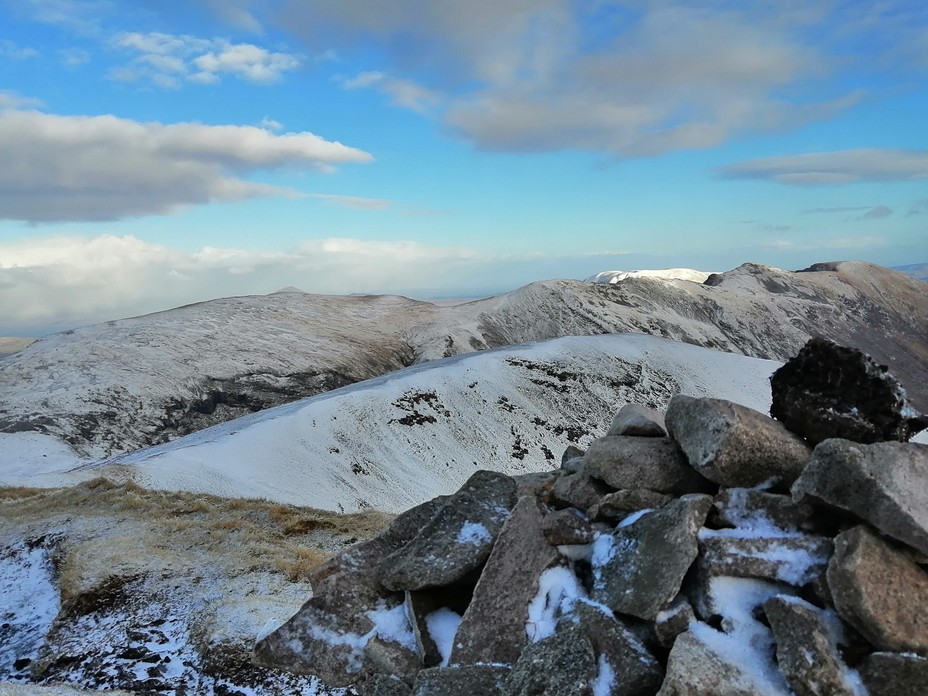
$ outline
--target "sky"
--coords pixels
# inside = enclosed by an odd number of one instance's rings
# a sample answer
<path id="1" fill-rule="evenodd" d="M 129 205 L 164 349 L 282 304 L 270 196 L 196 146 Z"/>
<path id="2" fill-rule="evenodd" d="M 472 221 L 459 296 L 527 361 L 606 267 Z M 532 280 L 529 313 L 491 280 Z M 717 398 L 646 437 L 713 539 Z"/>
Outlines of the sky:
<path id="1" fill-rule="evenodd" d="M 482 297 L 546 278 L 583 278 L 601 271 L 675 267 L 720 271 L 751 261 L 794 270 L 823 260 L 860 259 L 888 266 L 928 262 L 928 4 L 922 1 L 784 0 L 775 3 L 744 0 L 173 0 L 0 0 L 0 335 L 32 335 L 228 295 L 267 293 L 289 286 L 316 293 L 398 293 L 421 298 Z"/>

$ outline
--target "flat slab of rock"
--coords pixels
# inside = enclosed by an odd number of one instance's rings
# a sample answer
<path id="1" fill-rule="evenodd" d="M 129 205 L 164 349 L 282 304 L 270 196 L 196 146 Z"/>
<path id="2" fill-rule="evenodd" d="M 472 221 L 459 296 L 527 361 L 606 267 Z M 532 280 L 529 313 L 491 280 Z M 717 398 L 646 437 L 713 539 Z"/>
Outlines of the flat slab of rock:
<path id="1" fill-rule="evenodd" d="M 835 553 L 828 566 L 827 579 L 836 608 L 842 618 L 859 631 L 871 644 L 882 650 L 928 654 L 928 574 L 902 552 L 892 547 L 861 525 L 835 537 Z"/>
<path id="2" fill-rule="evenodd" d="M 255 659 L 259 664 L 296 673 L 318 676 L 330 686 L 344 686 L 356 681 L 366 673 L 376 669 L 365 649 L 372 639 L 376 637 L 375 620 L 380 612 L 396 611 L 403 615 L 403 594 L 389 591 L 380 585 L 376 568 L 382 559 L 408 542 L 435 515 L 445 502 L 444 498 L 436 498 L 399 515 L 376 539 L 353 546 L 322 566 L 313 574 L 314 594 L 295 615 L 279 628 L 258 642 L 255 647 Z M 413 649 L 399 646 L 408 652 L 410 657 L 414 657 Z"/>
<path id="3" fill-rule="evenodd" d="M 772 398 L 771 414 L 786 425 L 789 430 L 801 436 L 813 445 L 830 438 L 840 438 L 865 443 L 893 440 L 907 442 L 912 435 L 928 426 L 928 421 L 910 406 L 900 383 L 888 372 L 888 368 L 874 362 L 868 355 L 857 349 L 843 347 L 829 340 L 818 337 L 810 340 L 797 354 L 771 376 Z"/>
<path id="4" fill-rule="evenodd" d="M 618 521 L 637 511 L 644 509 L 654 509 L 662 507 L 674 499 L 671 495 L 645 489 L 634 489 L 630 490 L 620 490 L 604 495 L 598 503 L 589 508 L 588 513 L 591 519 L 598 521 Z"/>
<path id="5" fill-rule="evenodd" d="M 664 425 L 664 416 L 658 412 L 638 404 L 627 404 L 619 410 L 605 436 L 665 437 L 667 435 Z"/>
<path id="6" fill-rule="evenodd" d="M 678 394 L 671 399 L 666 416 L 666 425 L 671 437 L 684 452 L 690 465 L 704 477 L 719 484 L 732 487 L 752 487 L 770 481 L 787 488 L 799 476 L 809 459 L 811 450 L 799 437 L 791 433 L 780 423 L 755 410 L 725 400 L 690 397 Z"/>
<path id="7" fill-rule="evenodd" d="M 528 603 L 538 592 L 538 579 L 543 571 L 559 563 L 560 557 L 556 549 L 547 542 L 542 531 L 542 514 L 537 500 L 526 495 L 518 501 L 503 529 L 477 584 L 471 602 L 463 616 L 456 635 L 449 663 L 453 665 L 500 664 L 514 665 L 527 641 L 525 625 L 528 616 Z"/>
<path id="8" fill-rule="evenodd" d="M 698 555 L 697 535 L 711 506 L 712 498 L 704 495 L 687 495 L 658 510 L 648 512 L 616 529 L 614 533 L 601 535 L 594 544 L 593 558 L 594 582 L 592 598 L 617 612 L 648 620 L 654 619 L 658 612 L 678 594 L 685 574 Z"/>
<path id="9" fill-rule="evenodd" d="M 815 509 L 809 504 L 794 501 L 789 495 L 776 494 L 749 488 L 730 488 L 721 490 L 715 498 L 713 507 L 708 520 L 716 526 L 724 526 L 761 531 L 799 531 L 812 517 Z"/>
<path id="10" fill-rule="evenodd" d="M 413 687 L 413 696 L 501 696 L 502 685 L 511 670 L 507 667 L 488 665 L 469 666 L 425 669 L 420 672 Z"/>
<path id="11" fill-rule="evenodd" d="M 928 446 L 914 443 L 878 443 L 867 445 L 832 438 L 817 445 L 807 467 L 792 488 L 793 498 L 799 500 L 808 497 L 853 513 L 886 534 L 928 555 Z"/>
<path id="12" fill-rule="evenodd" d="M 870 696 L 924 696 L 928 687 L 928 658 L 907 654 L 879 652 L 870 655 L 857 667 L 862 681 L 867 688 Z"/>
<path id="13" fill-rule="evenodd" d="M 574 507 L 583 511 L 587 511 L 600 501 L 602 497 L 612 490 L 609 486 L 598 480 L 592 478 L 583 472 L 577 471 L 560 477 L 554 481 L 551 491 L 552 502 L 564 506 Z"/>
<path id="14" fill-rule="evenodd" d="M 855 696 L 856 692 L 848 676 L 848 670 L 841 660 L 836 642 L 830 630 L 826 616 L 823 611 L 797 598 L 782 595 L 767 600 L 763 606 L 775 638 L 777 662 L 781 671 L 797 696 Z"/>
<path id="15" fill-rule="evenodd" d="M 829 538 L 814 536 L 778 537 L 740 537 L 714 534 L 711 530 L 703 530 L 699 539 L 700 556 L 697 562 L 700 578 L 720 576 L 763 579 L 785 583 L 796 586 L 803 586 L 824 575 L 833 550 L 833 542 Z"/>
<path id="16" fill-rule="evenodd" d="M 647 489 L 664 493 L 685 494 L 705 491 L 707 482 L 688 465 L 686 459 L 668 437 L 638 437 L 608 436 L 593 441 L 588 448 L 582 462 L 585 473 L 604 482 L 613 489 Z"/>
<path id="17" fill-rule="evenodd" d="M 511 477 L 492 471 L 478 471 L 453 495 L 409 543 L 383 560 L 380 565 L 380 580 L 384 587 L 393 590 L 415 590 L 448 585 L 460 580 L 483 565 L 489 556 L 494 544 L 516 500 L 516 483 Z"/>

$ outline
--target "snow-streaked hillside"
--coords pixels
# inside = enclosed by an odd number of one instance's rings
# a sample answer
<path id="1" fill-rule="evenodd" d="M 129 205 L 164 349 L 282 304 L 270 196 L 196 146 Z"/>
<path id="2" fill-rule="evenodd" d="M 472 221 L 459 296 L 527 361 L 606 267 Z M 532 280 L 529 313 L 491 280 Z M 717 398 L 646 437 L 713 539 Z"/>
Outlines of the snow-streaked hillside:
<path id="1" fill-rule="evenodd" d="M 0 484 L 61 485 L 100 475 L 119 481 L 129 479 L 147 488 L 200 492 L 232 497 L 253 496 L 325 509 L 349 511 L 368 507 L 395 512 L 456 489 L 478 468 L 517 474 L 556 468 L 568 443 L 584 445 L 604 431 L 617 409 L 627 401 L 663 407 L 675 392 L 726 398 L 766 411 L 769 406 L 769 375 L 780 363 L 732 355 L 644 335 L 624 334 L 594 337 L 572 337 L 441 360 L 226 423 L 158 447 L 123 456 L 105 464 L 68 472 L 31 473 L 28 467 L 0 474 Z M 0 448 L 17 435 L 0 436 Z M 68 460 L 59 460 L 58 467 L 69 468 Z"/>
<path id="2" fill-rule="evenodd" d="M 498 297 L 445 306 L 388 296 L 321 296 L 295 292 L 217 300 L 132 319 L 120 320 L 46 337 L 0 362 L 0 433 L 48 434 L 85 457 L 97 459 L 164 442 L 219 422 L 427 361 L 484 349 L 571 335 L 641 332 L 742 355 L 784 360 L 795 353 L 815 333 L 864 350 L 891 369 L 908 386 L 914 405 L 928 411 L 928 292 L 922 282 L 884 268 L 857 262 L 823 264 L 808 272 L 789 272 L 749 263 L 709 279 L 708 284 L 634 276 L 616 284 L 558 280 L 535 283 Z M 12 444 L 0 454 L 0 469 L 30 465 L 12 455 Z"/>
<path id="3" fill-rule="evenodd" d="M 639 278 L 643 277 L 667 280 L 685 280 L 703 284 L 712 273 L 686 268 L 669 268 L 667 269 L 622 271 L 617 270 L 601 272 L 587 278 L 585 282 L 614 284 L 632 278 Z"/>

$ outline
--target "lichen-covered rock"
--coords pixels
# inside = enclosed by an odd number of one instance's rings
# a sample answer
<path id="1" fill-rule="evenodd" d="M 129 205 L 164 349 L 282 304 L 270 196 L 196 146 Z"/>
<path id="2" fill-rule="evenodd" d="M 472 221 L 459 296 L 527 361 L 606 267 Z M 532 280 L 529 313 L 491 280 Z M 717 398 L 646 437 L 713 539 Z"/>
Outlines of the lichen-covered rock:
<path id="1" fill-rule="evenodd" d="M 797 354 L 771 376 L 772 396 L 771 414 L 786 425 L 789 430 L 803 437 L 813 445 L 830 438 L 840 438 L 865 443 L 894 440 L 907 442 L 912 435 L 928 426 L 928 419 L 910 406 L 903 387 L 888 371 L 886 366 L 876 364 L 869 356 L 857 349 L 843 347 L 825 338 L 817 337 L 811 339 Z"/>
<path id="2" fill-rule="evenodd" d="M 621 490 L 606 494 L 587 511 L 590 519 L 597 521 L 615 522 L 624 518 L 630 514 L 643 509 L 656 509 L 664 506 L 674 499 L 671 495 L 645 489 L 633 489 L 631 490 Z"/>
<path id="3" fill-rule="evenodd" d="M 707 482 L 688 465 L 685 458 L 670 439 L 665 437 L 640 437 L 608 436 L 596 440 L 591 443 L 583 459 L 583 470 L 589 475 L 604 482 L 613 489 L 647 489 L 664 493 L 681 494 L 707 491 Z"/>
<path id="4" fill-rule="evenodd" d="M 592 542 L 596 535 L 596 531 L 588 518 L 581 512 L 575 508 L 569 508 L 562 510 L 549 512 L 544 518 L 542 524 L 542 531 L 549 544 L 556 545 L 588 544 Z"/>
<path id="5" fill-rule="evenodd" d="M 384 587 L 393 590 L 415 590 L 452 584 L 480 567 L 489 556 L 494 543 L 516 500 L 516 483 L 511 477 L 492 471 L 478 471 L 451 497 L 409 543 L 383 560 L 380 565 L 380 580 Z"/>
<path id="6" fill-rule="evenodd" d="M 781 671 L 797 696 L 855 696 L 855 691 L 847 670 L 839 655 L 836 638 L 829 629 L 828 619 L 823 611 L 795 597 L 779 595 L 766 601 L 763 606 L 775 638 L 777 662 Z"/>
<path id="7" fill-rule="evenodd" d="M 510 670 L 508 667 L 486 664 L 482 665 L 424 669 L 419 673 L 413 688 L 413 696 L 501 696 L 501 687 Z"/>
<path id="8" fill-rule="evenodd" d="M 836 608 L 842 618 L 859 631 L 872 645 L 881 650 L 911 652 L 928 655 L 928 613 L 924 610 L 928 605 L 928 573 L 902 553 L 877 537 L 862 524 L 841 534 L 835 540 L 835 553 L 828 565 L 827 578 Z"/>
<path id="9" fill-rule="evenodd" d="M 704 398 L 694 398 L 678 394 L 671 399 L 666 415 L 666 423 L 669 434 L 684 452 L 690 465 L 706 478 L 719 484 L 732 487 L 752 487 L 769 481 L 787 489 L 799 475 L 810 458 L 810 449 L 800 438 L 790 432 L 780 423 L 755 410 L 724 400 Z"/>
<path id="10" fill-rule="evenodd" d="M 698 553 L 697 534 L 711 506 L 712 498 L 704 495 L 687 495 L 658 510 L 647 512 L 636 519 L 628 520 L 611 534 L 602 534 L 594 544 L 593 560 L 594 578 L 592 598 L 618 612 L 651 621 L 678 593 L 685 575 Z"/>
<path id="11" fill-rule="evenodd" d="M 553 635 L 527 646 L 522 652 L 512 670 L 505 680 L 501 692 L 502 696 L 537 696 L 541 694 L 557 694 L 561 696 L 592 696 L 591 684 L 597 675 L 597 659 L 591 643 L 577 625 L 562 622 Z"/>
<path id="12" fill-rule="evenodd" d="M 876 652 L 865 658 L 858 668 L 861 679 L 871 696 L 924 696 L 928 687 L 928 658 L 906 653 Z"/>
<path id="13" fill-rule="evenodd" d="M 629 403 L 620 408 L 605 436 L 666 437 L 666 431 L 664 427 L 664 418 L 662 414 L 642 405 Z"/>
<path id="14" fill-rule="evenodd" d="M 888 442 L 866 445 L 833 438 L 817 445 L 808 465 L 791 489 L 794 499 L 820 501 L 853 513 L 886 534 L 928 555 L 928 444 Z"/>
<path id="15" fill-rule="evenodd" d="M 525 623 L 528 617 L 528 603 L 537 593 L 539 577 L 544 570 L 559 563 L 560 557 L 556 549 L 545 540 L 542 530 L 542 513 L 536 498 L 525 496 L 520 499 L 502 530 L 491 555 L 474 590 L 473 597 L 459 625 L 450 659 L 451 665 L 501 664 L 514 664 L 527 641 Z"/>

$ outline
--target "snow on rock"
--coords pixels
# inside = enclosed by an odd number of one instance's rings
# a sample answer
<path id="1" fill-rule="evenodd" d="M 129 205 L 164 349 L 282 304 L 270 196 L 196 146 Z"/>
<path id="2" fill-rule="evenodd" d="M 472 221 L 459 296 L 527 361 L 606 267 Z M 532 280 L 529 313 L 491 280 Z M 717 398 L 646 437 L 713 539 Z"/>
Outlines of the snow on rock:
<path id="1" fill-rule="evenodd" d="M 429 634 L 437 647 L 441 658 L 440 666 L 447 666 L 453 646 L 455 634 L 462 619 L 461 615 L 448 608 L 443 607 L 430 613 L 425 617 Z"/>
<path id="2" fill-rule="evenodd" d="M 621 271 L 617 270 L 600 272 L 585 279 L 585 282 L 614 284 L 619 283 L 629 278 L 649 278 L 663 280 L 683 280 L 698 283 L 702 283 L 714 273 L 685 268 L 669 268 L 665 269 Z"/>

